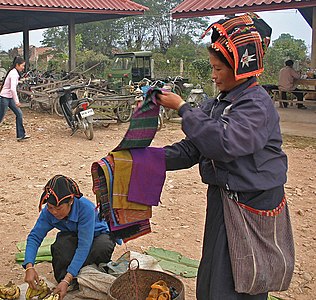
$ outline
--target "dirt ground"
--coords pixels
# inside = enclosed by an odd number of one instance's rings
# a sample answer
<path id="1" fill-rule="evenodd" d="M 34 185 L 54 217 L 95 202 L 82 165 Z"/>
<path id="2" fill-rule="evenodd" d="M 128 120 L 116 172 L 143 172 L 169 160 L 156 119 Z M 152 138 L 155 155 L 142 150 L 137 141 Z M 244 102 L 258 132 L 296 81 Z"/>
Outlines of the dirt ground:
<path id="1" fill-rule="evenodd" d="M 119 143 L 128 128 L 128 124 L 112 124 L 107 128 L 101 125 L 95 127 L 95 138 L 89 142 L 81 131 L 72 136 L 63 119 L 44 113 L 32 111 L 25 108 L 24 113 L 25 126 L 32 139 L 18 143 L 15 138 L 15 117 L 10 111 L 0 126 L 0 167 L 1 171 L 0 182 L 0 229 L 1 245 L 0 258 L 1 264 L 0 271 L 1 277 L 0 284 L 4 284 L 11 280 L 19 284 L 23 283 L 24 272 L 20 266 L 15 263 L 16 243 L 25 240 L 38 215 L 38 202 L 44 185 L 54 174 L 64 174 L 75 179 L 86 197 L 95 202 L 95 198 L 91 190 L 92 184 L 90 169 L 91 164 L 104 156 Z M 199 259 L 201 254 L 206 200 L 206 186 L 201 183 L 197 166 L 190 169 L 168 173 L 163 192 L 161 205 L 153 210 L 152 233 L 115 248 L 114 260 L 127 250 L 142 252 L 146 247 L 153 246 L 180 252 L 184 255 L 194 259 Z M 289 290 L 278 294 L 283 299 L 294 299 L 305 300 L 316 299 L 316 264 L 315 221 L 316 203 L 315 199 L 316 165 L 316 139 L 305 137 L 297 137 L 284 135 L 285 143 L 284 147 L 289 159 L 288 181 L 286 185 L 286 191 L 292 218 L 296 249 L 296 262 L 294 276 Z M 162 130 L 158 132 L 152 144 L 154 146 L 163 146 L 179 140 L 183 135 L 179 123 L 167 123 Z M 185 285 L 187 300 L 195 300 L 195 279 L 182 279 Z M 50 263 L 41 263 L 35 267 L 41 275 L 54 282 Z"/>

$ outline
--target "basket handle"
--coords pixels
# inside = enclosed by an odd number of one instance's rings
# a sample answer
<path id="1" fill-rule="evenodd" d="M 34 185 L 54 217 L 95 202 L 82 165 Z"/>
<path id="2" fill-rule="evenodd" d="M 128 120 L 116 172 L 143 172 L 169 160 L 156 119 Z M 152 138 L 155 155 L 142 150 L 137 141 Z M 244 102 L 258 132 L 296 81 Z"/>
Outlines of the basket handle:
<path id="1" fill-rule="evenodd" d="M 130 260 L 128 267 L 129 270 L 138 270 L 139 268 L 139 263 L 138 259 L 134 258 Z M 137 264 L 136 266 L 132 267 L 132 264 L 134 260 Z"/>
<path id="2" fill-rule="evenodd" d="M 157 300 L 171 300 L 170 295 L 170 293 L 165 291 L 161 291 L 163 292 L 159 293 Z M 160 296 L 164 296 L 165 295 L 168 297 L 166 298 L 164 297 L 160 299 Z"/>

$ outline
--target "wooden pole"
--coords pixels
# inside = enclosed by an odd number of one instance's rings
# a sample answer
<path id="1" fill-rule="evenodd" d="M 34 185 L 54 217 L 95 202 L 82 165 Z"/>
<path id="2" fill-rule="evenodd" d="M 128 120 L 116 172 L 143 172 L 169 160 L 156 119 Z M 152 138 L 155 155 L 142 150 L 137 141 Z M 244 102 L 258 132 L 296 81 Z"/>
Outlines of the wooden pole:
<path id="1" fill-rule="evenodd" d="M 312 27 L 312 38 L 311 55 L 311 67 L 312 69 L 316 69 L 316 7 L 313 7 Z"/>
<path id="2" fill-rule="evenodd" d="M 68 34 L 69 52 L 69 71 L 72 70 L 74 70 L 76 66 L 76 53 L 75 34 L 75 22 L 74 18 L 72 14 L 70 14 L 69 19 L 68 30 Z"/>
<path id="3" fill-rule="evenodd" d="M 184 63 L 182 58 L 180 61 L 180 76 L 184 77 L 183 76 L 184 70 Z"/>
<path id="4" fill-rule="evenodd" d="M 29 58 L 30 60 L 29 45 L 29 21 L 27 15 L 24 19 L 23 39 L 23 57 L 26 63 L 25 66 L 25 71 L 28 71 L 29 69 L 30 63 Z"/>

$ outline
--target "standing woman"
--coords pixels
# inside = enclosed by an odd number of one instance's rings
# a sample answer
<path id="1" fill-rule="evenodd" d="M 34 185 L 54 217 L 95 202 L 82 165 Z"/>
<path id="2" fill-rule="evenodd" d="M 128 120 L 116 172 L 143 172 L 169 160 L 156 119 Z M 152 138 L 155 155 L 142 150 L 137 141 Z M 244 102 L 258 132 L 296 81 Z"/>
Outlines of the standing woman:
<path id="1" fill-rule="evenodd" d="M 16 116 L 16 129 L 17 141 L 21 141 L 30 138 L 30 136 L 26 134 L 23 124 L 23 116 L 22 111 L 20 108 L 21 104 L 19 101 L 17 93 L 17 87 L 20 74 L 25 68 L 25 62 L 23 58 L 17 55 L 14 59 L 11 67 L 7 73 L 3 81 L 0 94 L 0 123 L 1 123 L 9 107 L 13 111 Z"/>
<path id="2" fill-rule="evenodd" d="M 189 168 L 198 163 L 202 181 L 208 185 L 206 216 L 202 254 L 197 279 L 197 288 L 196 295 L 198 300 L 266 300 L 270 290 L 284 290 L 288 288 L 294 270 L 294 244 L 284 189 L 287 177 L 287 158 L 281 147 L 282 141 L 279 123 L 279 116 L 270 97 L 262 86 L 258 84 L 256 76 L 263 72 L 263 57 L 271 35 L 271 28 L 255 14 L 247 14 L 240 16 L 228 17 L 212 24 L 206 32 L 212 30 L 211 44 L 208 48 L 210 63 L 212 67 L 212 78 L 220 92 L 216 98 L 207 100 L 201 104 L 201 108 L 193 108 L 178 95 L 170 92 L 163 92 L 159 96 L 159 103 L 169 108 L 177 110 L 182 119 L 182 129 L 187 138 L 170 146 L 165 146 L 166 166 L 168 171 Z M 236 213 L 232 213 L 227 207 L 234 207 Z M 262 257 L 268 257 L 261 265 Z M 282 259 L 273 259 L 280 254 Z M 192 201 L 201 201 L 201 199 L 192 199 Z M 236 235 L 230 233 L 235 230 Z M 237 246 L 239 251 L 234 251 Z M 252 251 L 248 251 L 250 245 Z"/>

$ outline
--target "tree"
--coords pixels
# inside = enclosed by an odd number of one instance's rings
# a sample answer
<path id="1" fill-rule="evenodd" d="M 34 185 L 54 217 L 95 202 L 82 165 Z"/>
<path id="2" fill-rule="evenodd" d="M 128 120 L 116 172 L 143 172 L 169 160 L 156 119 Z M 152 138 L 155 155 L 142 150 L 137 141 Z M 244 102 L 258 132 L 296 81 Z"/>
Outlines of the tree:
<path id="1" fill-rule="evenodd" d="M 294 39 L 293 35 L 287 34 L 281 34 L 280 37 L 273 42 L 271 47 L 269 47 L 266 54 L 264 60 L 264 64 L 265 70 L 260 78 L 260 82 L 263 83 L 277 84 L 278 80 L 278 74 L 280 69 L 284 66 L 284 62 L 288 59 L 299 62 L 300 66 L 306 67 L 307 57 L 307 49 L 306 45 L 304 41 L 300 39 Z"/>
<path id="2" fill-rule="evenodd" d="M 173 46 L 179 45 L 181 39 L 185 36 L 189 37 L 193 40 L 200 36 L 201 28 L 204 29 L 207 25 L 206 19 L 202 18 L 176 19 L 172 19 L 170 11 L 177 5 L 183 1 L 181 0 L 170 0 L 172 1 L 157 0 L 153 1 L 151 0 L 149 1 L 143 1 L 143 4 L 148 6 L 150 9 L 150 11 L 145 13 L 145 17 L 149 18 L 150 24 L 150 38 L 152 43 L 152 47 L 158 47 L 161 53 L 166 53 L 169 48 Z"/>
<path id="3" fill-rule="evenodd" d="M 183 0 L 173 0 L 169 1 L 161 0 L 140 0 L 137 2 L 150 8 L 151 9 L 141 16 L 125 17 L 121 18 L 76 25 L 76 33 L 82 35 L 82 44 L 84 49 L 102 53 L 110 56 L 114 48 L 119 48 L 124 51 L 149 50 L 158 49 L 162 53 L 166 53 L 169 48 L 180 44 L 183 37 L 188 37 L 192 40 L 196 39 L 207 25 L 205 19 L 201 18 L 195 18 L 183 20 L 182 19 L 176 20 L 171 18 L 170 10 Z M 50 46 L 59 49 L 67 49 L 67 32 L 66 27 L 50 28 L 44 32 L 44 36 L 43 45 Z"/>
<path id="4" fill-rule="evenodd" d="M 57 52 L 67 52 L 68 50 L 68 30 L 66 26 L 61 26 L 63 27 L 56 27 L 50 28 L 44 31 L 43 35 L 43 39 L 41 42 L 43 46 L 50 47 L 54 48 Z"/>

